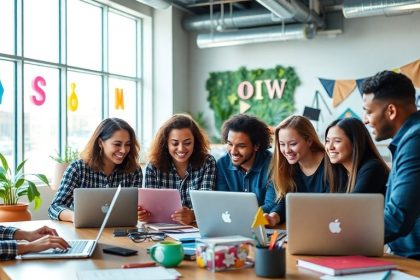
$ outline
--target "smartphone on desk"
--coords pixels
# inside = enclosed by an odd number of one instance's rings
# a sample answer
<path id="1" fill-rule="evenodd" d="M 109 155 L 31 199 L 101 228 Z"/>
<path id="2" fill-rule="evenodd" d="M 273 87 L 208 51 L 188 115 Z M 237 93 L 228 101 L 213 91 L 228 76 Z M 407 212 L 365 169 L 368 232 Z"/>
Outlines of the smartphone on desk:
<path id="1" fill-rule="evenodd" d="M 121 247 L 110 247 L 102 249 L 105 254 L 106 253 L 122 256 L 130 256 L 135 255 L 139 252 L 136 250 L 134 250 Z"/>

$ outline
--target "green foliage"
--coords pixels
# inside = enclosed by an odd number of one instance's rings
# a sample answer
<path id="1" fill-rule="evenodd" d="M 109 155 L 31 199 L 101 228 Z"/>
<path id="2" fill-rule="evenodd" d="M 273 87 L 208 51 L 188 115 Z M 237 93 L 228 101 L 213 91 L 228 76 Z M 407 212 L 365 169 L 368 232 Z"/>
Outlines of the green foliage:
<path id="1" fill-rule="evenodd" d="M 34 182 L 26 178 L 29 176 L 34 176 L 49 186 L 48 180 L 46 176 L 42 174 L 23 174 L 23 168 L 27 160 L 25 160 L 19 164 L 14 172 L 10 169 L 8 162 L 5 157 L 0 152 L 0 159 L 1 163 L 0 172 L 0 197 L 3 201 L 5 205 L 14 205 L 18 203 L 20 197 L 27 196 L 29 202 L 34 202 L 34 209 L 38 209 L 42 202 L 39 192 Z"/>
<path id="2" fill-rule="evenodd" d="M 65 150 L 63 155 L 60 155 L 57 151 L 57 155 L 55 156 L 51 156 L 49 157 L 59 163 L 70 163 L 75 160 L 79 158 L 79 153 L 77 149 L 74 149 L 66 145 Z"/>
<path id="3" fill-rule="evenodd" d="M 265 121 L 268 125 L 275 126 L 282 120 L 295 112 L 294 99 L 294 93 L 297 86 L 300 85 L 300 81 L 296 73 L 292 67 L 285 68 L 279 65 L 271 69 L 260 69 L 248 70 L 243 66 L 237 71 L 217 72 L 212 72 L 206 83 L 206 87 L 208 94 L 207 100 L 214 112 L 216 128 L 219 130 L 226 119 L 235 114 L 239 113 L 239 103 L 240 99 L 237 93 L 237 88 L 240 83 L 244 81 L 249 81 L 254 87 L 254 96 L 250 99 L 244 101 L 252 106 L 246 113 L 251 115 L 255 115 Z M 263 99 L 259 100 L 255 99 L 255 81 L 258 80 L 277 80 L 286 79 L 286 83 L 282 98 L 269 99 L 266 87 L 263 83 L 262 87 L 262 93 Z"/>

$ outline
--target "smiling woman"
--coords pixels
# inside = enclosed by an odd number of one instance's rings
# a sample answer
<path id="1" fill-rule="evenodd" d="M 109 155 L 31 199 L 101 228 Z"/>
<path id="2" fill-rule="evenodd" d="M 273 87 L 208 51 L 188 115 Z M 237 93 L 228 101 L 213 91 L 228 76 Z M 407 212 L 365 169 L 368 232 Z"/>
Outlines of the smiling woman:
<path id="1" fill-rule="evenodd" d="M 116 187 L 121 184 L 122 187 L 141 187 L 142 183 L 142 171 L 137 160 L 138 159 L 140 147 L 136 139 L 135 133 L 133 129 L 128 123 L 121 119 L 115 118 L 109 118 L 102 121 L 96 129 L 81 154 L 81 159 L 72 162 L 65 172 L 58 191 L 54 198 L 52 203 L 48 210 L 50 218 L 55 220 L 74 221 L 73 202 L 73 192 L 75 188 L 91 188 Z"/>
<path id="2" fill-rule="evenodd" d="M 172 219 L 176 222 L 187 224 L 191 224 L 195 219 L 190 196 L 190 190 L 213 190 L 215 185 L 216 175 L 216 163 L 214 157 L 209 154 L 209 142 L 206 134 L 190 116 L 185 114 L 176 114 L 166 121 L 159 129 L 151 145 L 149 156 L 150 160 L 146 168 L 145 183 L 145 188 L 161 188 L 178 189 L 180 193 L 183 207 L 172 214 Z M 139 213 L 139 219 L 142 221 L 148 221 L 152 214 L 146 209 L 142 209 Z"/>

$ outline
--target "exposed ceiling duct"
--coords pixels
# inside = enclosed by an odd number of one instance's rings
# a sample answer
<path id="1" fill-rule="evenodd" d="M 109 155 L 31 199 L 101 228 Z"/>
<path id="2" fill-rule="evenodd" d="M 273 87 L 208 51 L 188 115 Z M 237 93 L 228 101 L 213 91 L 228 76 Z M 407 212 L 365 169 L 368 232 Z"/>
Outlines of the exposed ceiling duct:
<path id="1" fill-rule="evenodd" d="M 318 27 L 323 27 L 323 22 L 321 18 L 316 14 L 312 12 L 307 6 L 300 1 L 296 0 L 257 0 L 260 4 L 277 16 L 284 19 L 292 19 L 297 22 L 304 23 L 314 23 Z"/>
<path id="2" fill-rule="evenodd" d="M 362 17 L 383 15 L 387 16 L 391 15 L 404 14 L 420 10 L 420 0 L 368 0 L 370 1 L 362 0 L 344 0 L 343 5 L 343 13 L 346 18 L 353 18 Z"/>
<path id="3" fill-rule="evenodd" d="M 281 23 L 283 20 L 275 16 L 269 11 L 265 9 L 254 9 L 252 10 L 246 10 L 233 13 L 224 13 L 223 16 L 220 12 L 214 13 L 212 17 L 209 14 L 205 15 L 193 16 L 185 17 L 183 21 L 183 26 L 186 31 L 206 31 L 215 30 L 232 29 L 263 26 L 277 24 Z M 292 22 L 295 20 L 289 19 L 283 21 L 286 23 Z"/>
<path id="4" fill-rule="evenodd" d="M 136 0 L 139 2 L 156 9 L 163 10 L 161 9 L 166 9 L 171 5 L 168 1 L 164 0 Z"/>
<path id="5" fill-rule="evenodd" d="M 264 42 L 283 41 L 287 40 L 308 39 L 312 38 L 314 34 L 314 30 L 305 24 L 291 24 L 293 25 L 278 26 L 274 26 L 259 28 L 247 29 L 236 31 L 220 32 L 205 34 L 199 34 L 197 37 L 197 44 L 199 48 L 204 48 L 226 46 L 230 46 Z"/>

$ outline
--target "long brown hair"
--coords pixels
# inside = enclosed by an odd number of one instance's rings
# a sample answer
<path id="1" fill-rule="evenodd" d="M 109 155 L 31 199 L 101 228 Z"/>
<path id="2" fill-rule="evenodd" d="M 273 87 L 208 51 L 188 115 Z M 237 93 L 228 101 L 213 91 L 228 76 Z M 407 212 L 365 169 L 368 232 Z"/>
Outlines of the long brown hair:
<path id="1" fill-rule="evenodd" d="M 130 136 L 130 141 L 131 143 L 129 152 L 122 163 L 116 166 L 122 173 L 131 173 L 140 167 L 138 160 L 140 150 L 140 146 L 136 138 L 133 128 L 124 120 L 117 118 L 107 118 L 100 123 L 94 132 L 81 154 L 81 158 L 85 163 L 89 167 L 96 171 L 100 171 L 104 166 L 101 149 L 99 145 L 99 140 L 105 141 L 110 138 L 111 138 L 114 133 L 119 130 L 124 130 L 128 132 Z"/>
<path id="2" fill-rule="evenodd" d="M 344 119 L 339 119 L 332 122 L 327 128 L 325 132 L 325 137 L 327 137 L 329 131 L 332 127 L 336 126 L 343 130 L 343 131 L 350 141 L 352 146 L 352 161 L 353 165 L 348 178 L 346 188 L 346 192 L 352 192 L 356 182 L 357 173 L 363 160 L 372 158 L 378 160 L 383 165 L 385 169 L 390 170 L 380 155 L 365 125 L 358 118 L 346 118 Z M 337 192 L 339 189 L 339 173 L 343 174 L 348 173 L 342 165 L 343 164 L 332 164 L 328 156 L 326 156 L 325 165 L 325 178 L 330 183 L 330 192 Z"/>
<path id="3" fill-rule="evenodd" d="M 168 143 L 167 143 L 170 132 L 174 129 L 182 129 L 186 128 L 190 130 L 194 138 L 194 149 L 189 160 L 193 168 L 198 168 L 202 166 L 208 154 L 209 148 L 209 142 L 206 134 L 192 118 L 192 117 L 186 114 L 175 114 L 160 127 L 153 140 L 149 152 L 149 162 L 161 171 L 167 173 L 169 172 L 172 159 L 168 147 Z"/>
<path id="4" fill-rule="evenodd" d="M 294 179 L 294 175 L 293 168 L 282 154 L 280 149 L 279 138 L 279 132 L 283 129 L 292 128 L 306 140 L 311 140 L 312 142 L 310 149 L 312 153 L 325 152 L 324 147 L 319 138 L 311 122 L 303 116 L 293 115 L 283 120 L 275 129 L 274 142 L 274 153 L 270 165 L 270 173 L 276 193 L 277 200 L 279 200 L 285 196 L 289 192 L 293 191 L 296 187 L 296 183 Z"/>

